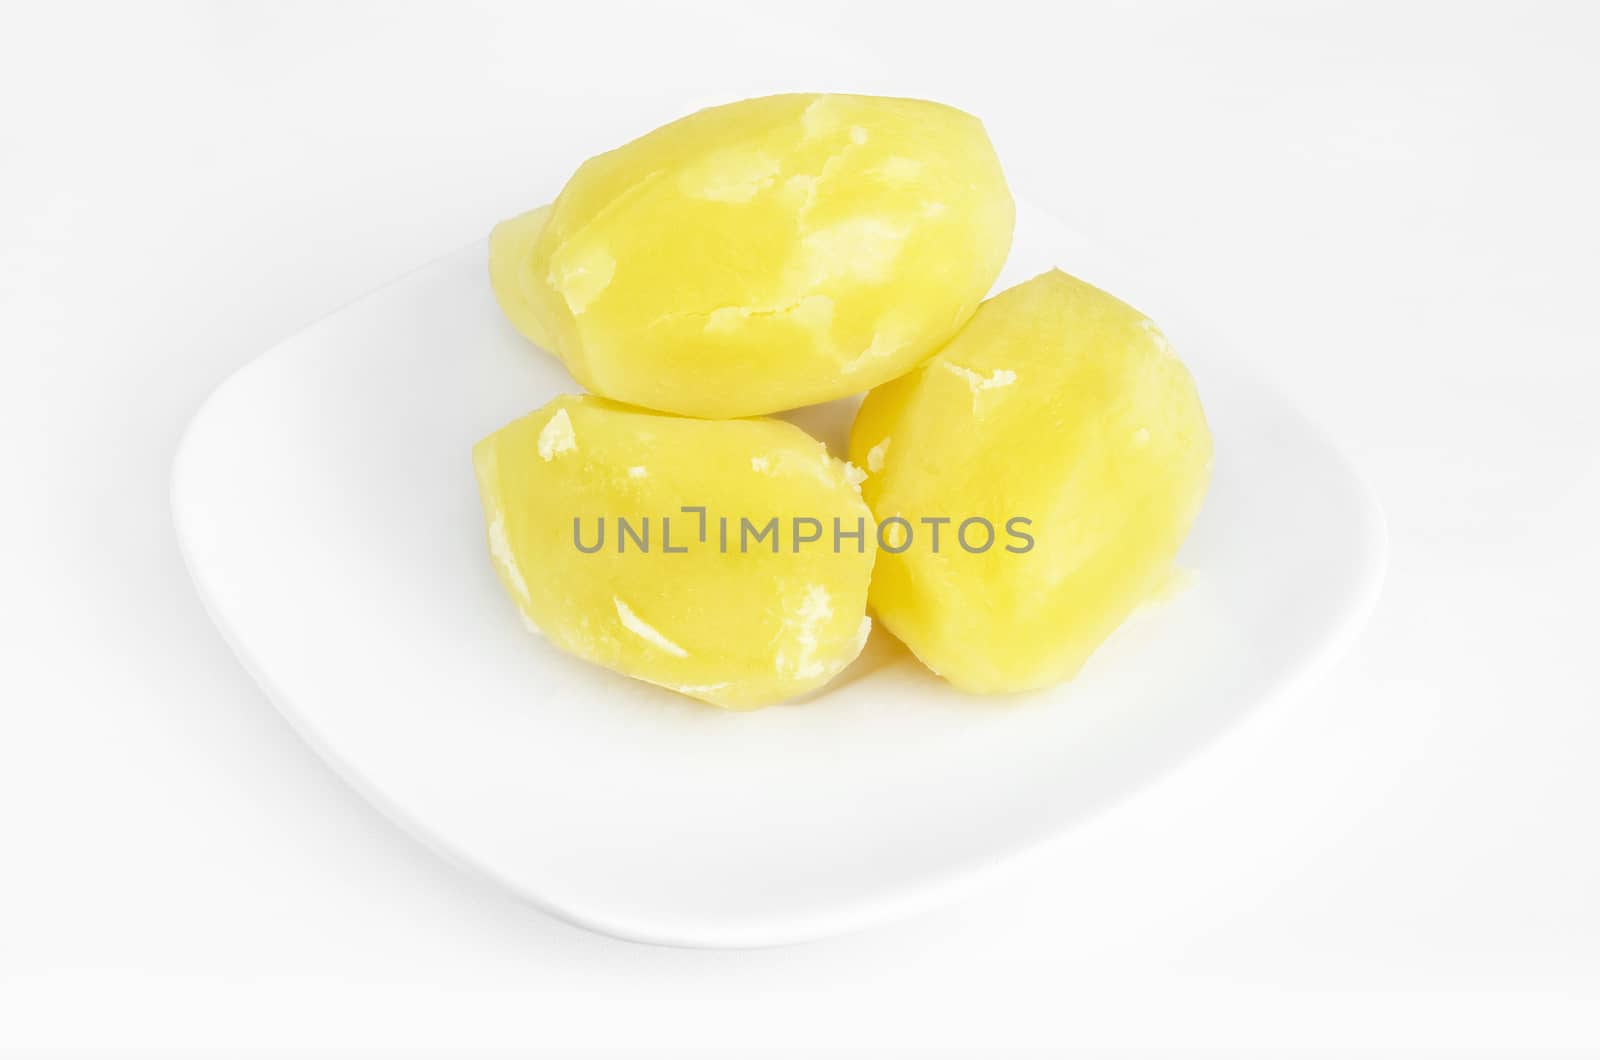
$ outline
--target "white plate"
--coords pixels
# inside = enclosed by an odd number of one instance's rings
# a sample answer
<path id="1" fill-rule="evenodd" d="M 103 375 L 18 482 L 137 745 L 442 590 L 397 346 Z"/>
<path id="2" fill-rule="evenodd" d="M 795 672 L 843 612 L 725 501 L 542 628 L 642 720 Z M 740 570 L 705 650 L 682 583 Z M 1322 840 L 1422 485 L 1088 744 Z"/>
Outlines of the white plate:
<path id="1" fill-rule="evenodd" d="M 1055 264 L 1122 295 L 1159 319 L 1196 374 L 1216 438 L 1215 483 L 1181 561 L 1195 576 L 1179 597 L 1136 614 L 1072 684 L 1016 700 L 982 700 L 953 692 L 880 631 L 851 670 L 806 702 L 749 713 L 723 712 L 573 660 L 527 633 L 491 572 L 468 450 L 477 439 L 574 385 L 554 360 L 525 344 L 500 317 L 487 287 L 483 245 L 469 247 L 349 306 L 265 354 L 221 385 L 195 417 L 175 459 L 172 506 L 185 558 L 207 608 L 238 656 L 296 728 L 353 786 L 435 850 L 494 879 L 542 909 L 595 930 L 642 941 L 705 946 L 754 946 L 825 936 L 923 908 L 1163 773 L 1243 714 L 1329 662 L 1364 620 L 1381 580 L 1385 534 L 1373 497 L 1327 439 L 1229 362 L 1212 340 L 1055 222 L 1024 206 L 1003 287 Z M 851 409 L 839 402 L 797 416 L 833 444 Z"/>

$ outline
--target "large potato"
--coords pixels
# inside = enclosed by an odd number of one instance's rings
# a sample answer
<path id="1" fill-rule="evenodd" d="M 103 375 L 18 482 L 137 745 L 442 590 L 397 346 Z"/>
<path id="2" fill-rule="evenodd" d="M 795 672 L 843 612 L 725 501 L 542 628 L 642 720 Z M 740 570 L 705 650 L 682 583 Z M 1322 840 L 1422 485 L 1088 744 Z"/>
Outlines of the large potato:
<path id="1" fill-rule="evenodd" d="M 994 296 L 950 343 L 918 370 L 869 393 L 852 428 L 851 459 L 868 470 L 863 495 L 886 530 L 870 593 L 873 611 L 925 664 L 963 690 L 1006 692 L 1038 688 L 1073 676 L 1096 647 L 1162 582 L 1200 506 L 1209 478 L 1213 446 L 1192 379 L 1150 319 L 1110 295 L 1056 270 Z"/>
<path id="2" fill-rule="evenodd" d="M 552 205 L 497 226 L 490 240 L 494 292 L 509 318 L 528 338 L 560 355 L 577 381 L 598 394 L 640 406 L 701 417 L 732 417 L 768 413 L 860 392 L 903 373 L 937 349 L 970 316 L 996 278 L 1010 247 L 1014 208 L 997 160 L 980 122 L 959 110 L 925 101 L 844 95 L 781 95 L 710 108 L 676 121 L 580 166 Z"/>
<path id="3" fill-rule="evenodd" d="M 856 490 L 860 477 L 797 427 L 772 420 L 705 421 L 651 413 L 597 398 L 566 396 L 488 436 L 473 451 L 493 563 L 506 589 L 532 627 L 565 652 L 721 707 L 745 708 L 774 703 L 823 685 L 858 655 L 871 625 L 864 614 L 875 545 L 870 513 Z"/>

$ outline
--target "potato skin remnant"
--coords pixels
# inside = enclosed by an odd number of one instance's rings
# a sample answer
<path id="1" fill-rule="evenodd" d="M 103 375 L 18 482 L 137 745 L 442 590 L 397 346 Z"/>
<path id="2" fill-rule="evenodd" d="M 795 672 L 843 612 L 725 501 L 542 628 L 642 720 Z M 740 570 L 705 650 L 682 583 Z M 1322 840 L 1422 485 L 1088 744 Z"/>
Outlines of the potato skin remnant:
<path id="1" fill-rule="evenodd" d="M 558 648 L 592 662 L 717 706 L 742 709 L 775 703 L 823 686 L 861 651 L 868 589 L 875 553 L 870 533 L 860 545 L 836 550 L 827 539 L 805 549 L 720 549 L 714 521 L 702 540 L 700 516 L 683 512 L 683 505 L 703 506 L 710 515 L 789 523 L 798 515 L 849 526 L 872 519 L 847 467 L 796 426 L 773 420 L 706 421 L 659 414 L 588 396 L 563 396 L 478 442 L 473 451 L 493 568 L 526 621 Z M 653 522 L 648 551 L 611 537 L 592 550 L 596 521 L 620 518 Z M 660 518 L 671 517 L 671 552 L 665 551 Z M 582 548 L 575 539 L 575 519 L 585 526 Z"/>
<path id="2" fill-rule="evenodd" d="M 959 110 L 926 101 L 849 95 L 796 94 L 758 98 L 700 111 L 582 164 L 552 204 L 497 225 L 490 242 L 491 283 L 504 313 L 525 336 L 561 357 L 577 381 L 598 394 L 656 410 L 719 418 L 764 414 L 859 392 L 904 373 L 938 349 L 974 311 L 1002 267 L 1011 243 L 1015 207 L 982 124 Z"/>
<path id="3" fill-rule="evenodd" d="M 1115 298 L 1057 269 L 1001 293 L 983 304 L 964 329 L 921 368 L 874 390 L 864 401 L 852 431 L 850 458 L 871 468 L 862 493 L 880 519 L 896 513 L 981 515 L 1002 531 L 1011 517 L 1028 517 L 1035 545 L 1021 555 L 999 547 L 978 555 L 951 547 L 933 554 L 922 535 L 903 553 L 879 555 L 870 597 L 876 616 L 932 670 L 965 691 L 997 694 L 1040 688 L 1072 677 L 1109 633 L 1162 586 L 1207 490 L 1213 444 L 1193 381 L 1153 322 Z"/>

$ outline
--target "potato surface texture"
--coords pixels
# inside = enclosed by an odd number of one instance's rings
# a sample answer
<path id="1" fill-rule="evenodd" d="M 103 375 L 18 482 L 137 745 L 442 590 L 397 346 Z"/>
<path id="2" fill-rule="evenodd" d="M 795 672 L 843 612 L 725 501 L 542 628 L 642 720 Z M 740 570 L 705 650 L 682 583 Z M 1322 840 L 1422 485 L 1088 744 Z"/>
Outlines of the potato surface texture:
<path id="1" fill-rule="evenodd" d="M 553 341 L 545 330 L 531 303 L 521 293 L 522 266 L 532 254 L 532 249 L 548 218 L 552 206 L 545 205 L 495 225 L 489 240 L 491 285 L 498 303 L 514 327 L 527 338 L 546 350 L 552 350 Z"/>
<path id="2" fill-rule="evenodd" d="M 994 296 L 951 342 L 921 368 L 868 394 L 852 429 L 851 457 L 869 472 L 862 491 L 880 522 L 899 516 L 910 522 L 910 542 L 899 555 L 886 535 L 870 590 L 873 611 L 926 665 L 963 690 L 981 693 L 1015 692 L 1047 686 L 1073 676 L 1096 648 L 1165 578 L 1207 491 L 1212 454 L 1211 438 L 1192 378 L 1150 319 L 1109 295 L 1056 270 Z M 959 525 L 972 517 L 987 520 L 996 534 L 987 550 L 982 524 Z M 944 518 L 936 551 L 924 519 Z"/>
<path id="3" fill-rule="evenodd" d="M 781 95 L 702 110 L 582 164 L 544 215 L 535 211 L 498 226 L 490 243 L 493 285 L 503 310 L 526 336 L 560 356 L 576 380 L 596 394 L 653 409 L 701 417 L 740 417 L 787 409 L 857 393 L 901 374 L 932 353 L 968 319 L 997 277 L 1010 247 L 1015 210 L 995 153 L 979 121 L 962 111 L 926 101 L 845 95 Z"/>
<path id="4" fill-rule="evenodd" d="M 870 512 L 856 490 L 859 477 L 796 426 L 772 420 L 707 421 L 653 413 L 593 397 L 564 396 L 485 438 L 473 450 L 492 561 L 501 581 L 532 628 L 572 655 L 720 707 L 749 708 L 774 703 L 822 686 L 858 655 L 871 624 L 864 614 L 875 548 Z M 866 532 L 835 549 L 834 518 L 848 533 L 863 525 Z M 817 522 L 793 533 L 795 518 Z M 759 534 L 776 518 L 776 535 Z M 798 544 L 820 527 L 818 540 Z"/>

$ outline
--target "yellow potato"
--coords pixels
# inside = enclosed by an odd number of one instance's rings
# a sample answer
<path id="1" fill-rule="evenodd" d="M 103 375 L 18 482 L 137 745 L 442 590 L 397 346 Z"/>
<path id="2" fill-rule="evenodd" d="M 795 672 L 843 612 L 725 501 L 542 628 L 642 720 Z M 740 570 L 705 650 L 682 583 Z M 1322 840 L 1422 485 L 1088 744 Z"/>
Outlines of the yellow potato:
<path id="1" fill-rule="evenodd" d="M 939 347 L 970 316 L 997 276 L 1009 249 L 1015 211 L 997 160 L 980 122 L 961 111 L 925 101 L 844 95 L 781 95 L 701 110 L 583 164 L 544 215 L 536 211 L 498 226 L 490 241 L 494 291 L 508 317 L 532 340 L 559 355 L 577 381 L 595 393 L 644 407 L 702 417 L 737 417 L 786 409 L 860 392 L 905 372 Z"/>
<path id="2" fill-rule="evenodd" d="M 529 624 L 559 648 L 602 666 L 722 707 L 747 708 L 771 704 L 818 688 L 857 657 L 871 625 L 864 612 L 876 546 L 870 513 L 858 493 L 859 475 L 796 426 L 773 420 L 704 421 L 654 413 L 591 397 L 564 396 L 478 442 L 472 453 L 487 524 L 490 555 L 501 581 Z"/>
<path id="3" fill-rule="evenodd" d="M 1192 379 L 1154 323 L 1123 302 L 1059 271 L 1051 271 L 993 297 L 949 344 L 918 370 L 875 390 L 865 400 L 852 429 L 851 458 L 869 472 L 862 492 L 885 530 L 870 595 L 874 612 L 925 664 L 961 689 L 983 693 L 1029 690 L 1069 678 L 1132 610 L 1159 588 L 1201 504 L 1210 477 L 1211 438 Z"/>

